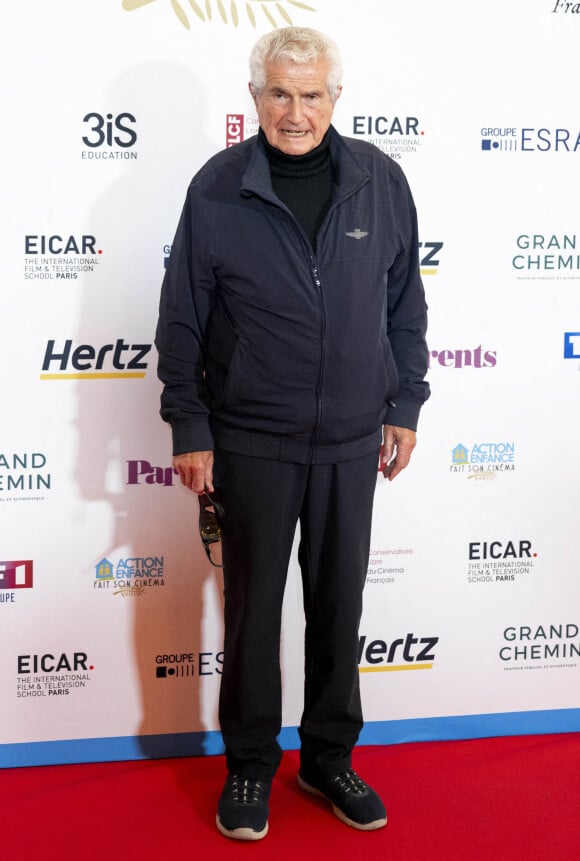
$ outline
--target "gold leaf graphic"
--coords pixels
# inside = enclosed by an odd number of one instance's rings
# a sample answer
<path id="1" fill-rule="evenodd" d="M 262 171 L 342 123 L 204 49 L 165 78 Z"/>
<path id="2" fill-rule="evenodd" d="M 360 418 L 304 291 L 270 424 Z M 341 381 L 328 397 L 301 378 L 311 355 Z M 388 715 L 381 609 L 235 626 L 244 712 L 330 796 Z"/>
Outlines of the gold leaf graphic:
<path id="1" fill-rule="evenodd" d="M 275 20 L 268 10 L 264 3 L 262 3 L 262 8 L 266 16 L 271 23 L 274 28 L 278 27 L 275 21 Z"/>
<path id="2" fill-rule="evenodd" d="M 300 2 L 297 1 L 299 0 L 287 0 L 290 4 L 306 10 L 309 11 L 315 12 L 316 10 L 312 7 L 304 3 Z"/>
<path id="3" fill-rule="evenodd" d="M 292 22 L 288 14 L 282 6 L 281 3 L 277 2 L 276 6 L 280 14 L 285 21 L 291 26 Z"/>
<path id="4" fill-rule="evenodd" d="M 249 22 L 253 28 L 257 27 L 256 15 L 252 7 L 254 3 L 259 4 L 265 17 L 273 28 L 293 23 L 287 8 L 288 4 L 306 11 L 316 12 L 315 8 L 298 0 L 246 0 L 245 8 Z M 213 20 L 213 0 L 205 0 L 205 14 L 202 7 L 202 0 L 188 0 L 190 8 L 200 21 L 204 23 Z M 230 0 L 230 16 L 231 20 L 229 23 L 225 4 L 226 0 L 215 0 L 219 15 L 224 24 L 230 23 L 237 28 L 239 23 L 238 3 L 234 0 Z M 182 4 L 185 0 L 170 0 L 171 7 L 182 25 L 187 29 L 191 29 L 189 20 Z M 135 11 L 155 1 L 156 0 L 122 0 L 122 8 L 127 11 Z M 276 20 L 276 13 L 280 20 Z"/>
<path id="5" fill-rule="evenodd" d="M 189 3 L 195 13 L 200 19 L 201 21 L 205 21 L 205 17 L 201 9 L 195 1 L 196 0 L 189 0 Z"/>
<path id="6" fill-rule="evenodd" d="M 178 0 L 171 0 L 171 4 L 177 16 L 185 28 L 190 29 L 189 22 L 185 13 L 183 9 L 179 4 Z"/>
<path id="7" fill-rule="evenodd" d="M 254 28 L 256 27 L 256 21 L 253 10 L 252 9 L 249 3 L 246 3 L 246 8 L 249 20 Z"/>
<path id="8" fill-rule="evenodd" d="M 123 0 L 122 6 L 125 10 L 129 11 L 133 11 L 149 3 L 154 2 L 154 0 Z"/>

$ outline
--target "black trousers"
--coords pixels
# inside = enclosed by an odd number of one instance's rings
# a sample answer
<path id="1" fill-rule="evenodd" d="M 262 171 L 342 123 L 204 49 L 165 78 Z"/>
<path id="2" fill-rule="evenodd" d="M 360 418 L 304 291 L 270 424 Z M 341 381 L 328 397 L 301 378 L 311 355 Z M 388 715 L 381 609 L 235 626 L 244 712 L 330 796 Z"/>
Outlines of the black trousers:
<path id="1" fill-rule="evenodd" d="M 224 664 L 220 691 L 219 714 L 228 770 L 246 777 L 271 778 L 279 765 L 282 752 L 276 739 L 281 729 L 280 627 L 284 592 L 296 525 L 300 524 L 299 562 L 301 567 L 306 622 L 304 704 L 299 730 L 301 745 L 301 769 L 304 775 L 332 774 L 347 769 L 363 723 L 358 676 L 358 632 L 369 553 L 373 497 L 377 478 L 378 453 L 351 461 L 327 465 L 299 465 L 219 451 L 215 454 L 214 481 L 222 495 L 225 512 L 222 544 L 224 568 Z"/>

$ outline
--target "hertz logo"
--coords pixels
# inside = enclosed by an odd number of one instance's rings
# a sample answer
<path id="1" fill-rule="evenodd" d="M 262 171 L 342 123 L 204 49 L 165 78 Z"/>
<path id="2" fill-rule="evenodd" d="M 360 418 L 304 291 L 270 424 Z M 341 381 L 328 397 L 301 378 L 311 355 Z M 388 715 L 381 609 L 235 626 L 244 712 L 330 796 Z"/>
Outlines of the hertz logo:
<path id="1" fill-rule="evenodd" d="M 439 641 L 439 637 L 415 637 L 413 633 L 408 633 L 405 638 L 397 638 L 388 643 L 383 640 L 373 640 L 367 643 L 367 637 L 364 635 L 359 638 L 359 645 L 358 660 L 360 673 L 412 670 L 429 670 L 433 668 L 435 659 L 435 654 L 434 650 Z M 361 666 L 363 659 L 365 664 Z"/>
<path id="2" fill-rule="evenodd" d="M 57 347 L 54 340 L 48 341 L 40 376 L 40 380 L 73 379 L 93 379 L 144 378 L 148 363 L 142 360 L 151 350 L 151 344 L 126 344 L 123 339 L 119 339 L 113 344 L 107 344 L 97 348 L 91 345 L 85 344 L 73 348 L 72 339 L 67 339 L 62 347 Z"/>
<path id="3" fill-rule="evenodd" d="M 262 0 L 258 3 L 252 4 L 248 2 L 244 4 L 231 0 L 229 20 L 225 2 L 221 0 L 188 0 L 188 7 L 200 21 L 204 23 L 211 22 L 214 18 L 214 13 L 217 9 L 217 16 L 224 23 L 238 27 L 239 21 L 239 6 L 244 8 L 249 21 L 255 29 L 257 25 L 257 18 L 251 5 L 259 6 L 270 26 L 277 28 L 280 22 L 284 27 L 293 23 L 289 13 L 293 7 L 312 12 L 316 11 L 313 7 L 297 0 Z M 181 3 L 177 0 L 171 0 L 171 6 L 180 23 L 187 29 L 191 29 L 189 19 L 183 7 L 186 3 Z M 123 0 L 122 6 L 125 11 L 134 11 L 156 1 L 154 0 Z M 276 21 L 276 12 L 282 21 Z"/>

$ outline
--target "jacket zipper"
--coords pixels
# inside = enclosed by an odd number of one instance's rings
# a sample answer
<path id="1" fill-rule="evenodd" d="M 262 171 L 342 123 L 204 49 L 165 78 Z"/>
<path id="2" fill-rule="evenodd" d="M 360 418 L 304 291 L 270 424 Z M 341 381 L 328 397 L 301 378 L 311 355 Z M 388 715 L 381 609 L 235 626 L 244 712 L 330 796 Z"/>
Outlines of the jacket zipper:
<path id="1" fill-rule="evenodd" d="M 317 390 L 317 418 L 312 439 L 311 460 L 319 438 L 319 434 L 322 417 L 323 400 L 322 395 L 325 370 L 326 340 L 326 312 L 322 287 L 319 275 L 317 260 L 315 256 L 310 256 L 311 268 L 311 272 L 314 284 L 319 297 L 321 312 L 321 352 L 319 374 Z"/>

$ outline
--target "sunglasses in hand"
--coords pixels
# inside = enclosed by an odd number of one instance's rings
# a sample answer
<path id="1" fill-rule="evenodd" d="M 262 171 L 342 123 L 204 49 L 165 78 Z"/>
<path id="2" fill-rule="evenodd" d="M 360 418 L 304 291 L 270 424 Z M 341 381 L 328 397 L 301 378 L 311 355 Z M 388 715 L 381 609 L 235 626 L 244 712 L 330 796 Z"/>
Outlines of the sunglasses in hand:
<path id="1" fill-rule="evenodd" d="M 211 564 L 216 567 L 223 567 L 223 565 L 217 562 L 212 559 L 211 550 L 211 545 L 220 542 L 221 538 L 221 528 L 220 521 L 225 517 L 225 512 L 220 500 L 218 494 L 215 490 L 212 494 L 205 492 L 199 495 L 199 503 L 200 507 L 199 520 L 199 530 L 201 539 L 207 556 Z"/>

